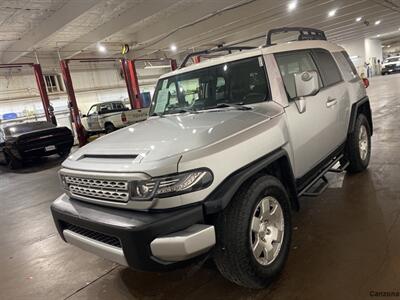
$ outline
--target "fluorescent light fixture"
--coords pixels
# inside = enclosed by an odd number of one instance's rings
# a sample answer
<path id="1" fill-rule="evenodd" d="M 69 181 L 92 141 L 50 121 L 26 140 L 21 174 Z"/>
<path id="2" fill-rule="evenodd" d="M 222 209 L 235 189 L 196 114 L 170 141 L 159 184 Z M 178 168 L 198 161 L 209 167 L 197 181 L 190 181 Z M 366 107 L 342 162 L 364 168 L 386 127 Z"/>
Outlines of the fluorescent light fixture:
<path id="1" fill-rule="evenodd" d="M 358 17 L 357 19 L 356 17 L 356 22 L 360 22 L 362 19 L 362 17 Z"/>
<path id="2" fill-rule="evenodd" d="M 170 46 L 170 50 L 174 52 L 178 51 L 177 50 L 177 46 L 175 44 L 171 44 Z"/>
<path id="3" fill-rule="evenodd" d="M 377 22 L 376 20 L 374 24 L 377 25 L 381 24 L 381 20 L 377 20 Z"/>
<path id="4" fill-rule="evenodd" d="M 147 65 L 143 68 L 146 69 L 158 69 L 169 68 L 172 66 L 168 65 Z"/>
<path id="5" fill-rule="evenodd" d="M 107 51 L 106 47 L 104 45 L 100 44 L 98 44 L 97 47 L 98 51 L 104 53 Z"/>
<path id="6" fill-rule="evenodd" d="M 296 8 L 298 3 L 297 4 L 297 0 L 292 0 L 294 1 L 289 2 L 287 7 L 288 9 L 288 11 L 292 11 Z"/>
<path id="7" fill-rule="evenodd" d="M 328 12 L 328 16 L 331 17 L 335 16 L 337 11 L 338 10 L 334 9 Z"/>

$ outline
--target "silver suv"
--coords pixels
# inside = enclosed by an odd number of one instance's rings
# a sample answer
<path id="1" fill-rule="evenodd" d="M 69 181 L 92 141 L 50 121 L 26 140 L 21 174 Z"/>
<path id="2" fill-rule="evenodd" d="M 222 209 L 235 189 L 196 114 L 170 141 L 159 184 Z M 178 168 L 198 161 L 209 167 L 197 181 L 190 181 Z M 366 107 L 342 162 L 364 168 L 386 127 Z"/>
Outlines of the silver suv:
<path id="1" fill-rule="evenodd" d="M 138 270 L 154 271 L 176 268 L 211 256 L 224 277 L 240 285 L 253 288 L 263 288 L 282 270 L 290 249 L 291 233 L 291 212 L 299 209 L 299 197 L 319 195 L 327 186 L 326 173 L 347 171 L 353 173 L 363 171 L 369 163 L 373 127 L 369 102 L 364 86 L 347 54 L 341 47 L 327 42 L 323 31 L 306 28 L 284 28 L 271 31 L 266 45 L 255 49 L 223 48 L 203 52 L 214 57 L 201 63 L 186 66 L 187 58 L 178 70 L 164 75 L 158 81 L 148 120 L 128 127 L 101 138 L 78 150 L 63 163 L 60 176 L 65 193 L 52 203 L 51 210 L 60 235 L 67 242 L 103 257 Z M 297 41 L 276 45 L 272 44 L 270 35 L 281 32 L 296 33 Z M 216 52 L 241 50 L 243 51 L 215 58 Z"/>

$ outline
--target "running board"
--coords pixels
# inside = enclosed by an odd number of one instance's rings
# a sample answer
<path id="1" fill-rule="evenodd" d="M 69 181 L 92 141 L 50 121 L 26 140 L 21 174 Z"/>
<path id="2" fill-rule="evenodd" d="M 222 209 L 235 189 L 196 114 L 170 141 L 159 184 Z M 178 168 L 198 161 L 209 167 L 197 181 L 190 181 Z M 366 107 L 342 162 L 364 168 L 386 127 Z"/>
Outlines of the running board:
<path id="1" fill-rule="evenodd" d="M 329 183 L 326 177 L 324 176 L 323 176 L 318 179 L 319 182 L 321 179 L 321 183 L 317 185 L 316 183 L 305 192 L 301 195 L 303 196 L 308 197 L 316 197 L 320 195 L 328 188 L 329 184 Z M 314 189 L 312 188 L 315 187 Z"/>
<path id="2" fill-rule="evenodd" d="M 302 189 L 298 195 L 298 197 L 304 196 L 309 197 L 314 197 L 318 196 L 324 192 L 328 187 L 329 184 L 327 178 L 326 180 L 325 174 L 329 172 L 334 172 L 338 173 L 343 172 L 348 165 L 348 161 L 343 167 L 341 167 L 338 169 L 334 169 L 333 166 L 334 166 L 345 156 L 342 154 L 337 157 L 323 169 L 322 170 L 317 177 L 310 182 L 304 189 Z M 323 181 L 317 186 L 318 187 L 313 188 L 316 183 L 321 180 Z"/>
<path id="3" fill-rule="evenodd" d="M 334 168 L 329 169 L 328 172 L 339 173 L 340 173 L 344 172 L 349 165 L 349 162 L 347 161 L 344 166 L 340 166 L 340 167 L 336 169 Z"/>

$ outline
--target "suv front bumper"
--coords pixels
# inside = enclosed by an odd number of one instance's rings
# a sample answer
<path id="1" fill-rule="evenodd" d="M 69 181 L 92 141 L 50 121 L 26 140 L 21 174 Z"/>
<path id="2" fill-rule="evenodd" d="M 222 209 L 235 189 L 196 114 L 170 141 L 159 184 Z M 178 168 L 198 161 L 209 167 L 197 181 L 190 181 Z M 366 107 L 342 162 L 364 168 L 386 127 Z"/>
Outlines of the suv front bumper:
<path id="1" fill-rule="evenodd" d="M 72 199 L 64 194 L 54 201 L 51 207 L 51 211 L 60 236 L 67 242 L 85 250 L 134 269 L 145 271 L 157 271 L 166 270 L 183 266 L 202 254 L 208 252 L 215 243 L 215 234 L 213 226 L 204 224 L 203 207 L 199 205 L 165 212 L 140 212 L 100 206 Z"/>

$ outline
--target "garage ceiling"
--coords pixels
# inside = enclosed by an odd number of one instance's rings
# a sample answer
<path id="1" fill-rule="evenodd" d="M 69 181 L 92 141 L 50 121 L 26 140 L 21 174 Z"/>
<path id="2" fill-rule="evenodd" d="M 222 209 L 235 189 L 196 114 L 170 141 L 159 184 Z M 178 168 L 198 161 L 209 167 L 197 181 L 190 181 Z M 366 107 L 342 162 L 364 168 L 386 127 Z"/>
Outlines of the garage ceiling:
<path id="1" fill-rule="evenodd" d="M 362 37 L 378 38 L 392 42 L 400 38 L 400 0 L 254 0 L 100 0 L 1 0 L 0 5 L 0 56 L 3 63 L 15 62 L 24 57 L 32 58 L 34 49 L 40 57 L 51 56 L 57 57 L 57 50 L 63 58 L 81 55 L 109 55 L 118 52 L 122 44 L 129 44 L 132 50 L 129 54 L 136 57 L 155 56 L 161 57 L 226 44 L 246 43 L 252 45 L 261 45 L 264 41 L 264 35 L 268 29 L 285 26 L 305 26 L 318 28 L 325 30 L 330 40 L 338 43 Z M 100 44 L 106 47 L 108 54 L 100 54 L 97 49 Z M 177 51 L 172 52 L 170 48 L 172 44 L 176 45 Z M 358 17 L 363 18 L 357 22 Z"/>

